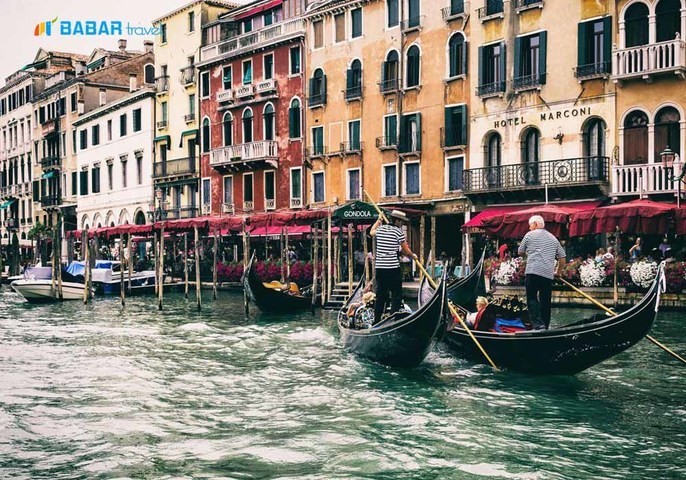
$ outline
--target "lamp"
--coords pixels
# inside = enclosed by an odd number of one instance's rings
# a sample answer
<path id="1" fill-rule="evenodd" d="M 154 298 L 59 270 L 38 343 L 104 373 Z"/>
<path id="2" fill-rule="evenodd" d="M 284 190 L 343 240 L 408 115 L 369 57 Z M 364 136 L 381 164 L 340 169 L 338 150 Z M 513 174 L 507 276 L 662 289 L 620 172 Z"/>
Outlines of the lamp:
<path id="1" fill-rule="evenodd" d="M 679 155 L 671 150 L 667 145 L 660 155 L 663 167 L 667 172 L 667 180 L 677 182 L 677 207 L 680 207 L 681 197 L 681 183 L 686 173 L 686 170 L 681 169 L 677 175 L 677 166 L 681 166 Z M 671 173 L 667 170 L 672 170 Z"/>
<path id="2" fill-rule="evenodd" d="M 679 157 L 678 155 L 670 149 L 668 145 L 664 149 L 660 154 L 662 164 L 664 168 L 673 168 L 675 161 L 679 161 L 674 159 Z"/>
<path id="3" fill-rule="evenodd" d="M 558 141 L 559 144 L 563 144 L 562 143 L 564 137 L 564 133 L 562 131 L 561 127 L 558 128 L 558 132 L 553 138 L 553 139 Z"/>

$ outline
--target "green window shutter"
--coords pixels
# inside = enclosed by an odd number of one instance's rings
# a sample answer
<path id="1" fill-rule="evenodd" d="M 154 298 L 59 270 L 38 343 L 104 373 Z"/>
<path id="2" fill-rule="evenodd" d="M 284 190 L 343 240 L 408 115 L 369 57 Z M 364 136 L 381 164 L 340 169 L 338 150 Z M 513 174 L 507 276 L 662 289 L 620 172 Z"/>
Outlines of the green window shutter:
<path id="1" fill-rule="evenodd" d="M 468 69 L 468 53 L 469 49 L 468 46 L 468 42 L 465 40 L 463 44 L 462 55 L 461 74 L 465 76 L 468 72 L 467 67 Z"/>
<path id="2" fill-rule="evenodd" d="M 346 90 L 349 91 L 355 86 L 354 83 L 354 73 L 352 69 L 348 69 L 346 73 Z"/>
<path id="3" fill-rule="evenodd" d="M 296 123 L 295 117 L 296 111 L 295 113 L 295 108 L 291 107 L 290 109 L 289 107 L 289 138 L 296 138 L 295 131 L 295 121 Z"/>
<path id="4" fill-rule="evenodd" d="M 578 37 L 577 66 L 581 66 L 585 65 L 589 63 L 587 57 L 587 44 L 588 30 L 589 22 L 578 23 Z"/>
<path id="5" fill-rule="evenodd" d="M 605 69 L 608 74 L 611 70 L 612 46 L 612 17 L 608 16 L 608 17 L 603 18 L 603 61 L 609 66 Z"/>
<path id="6" fill-rule="evenodd" d="M 478 47 L 478 86 L 482 86 L 484 82 L 483 81 L 485 65 L 484 64 L 484 47 L 479 46 L 481 47 Z"/>
<path id="7" fill-rule="evenodd" d="M 520 61 L 521 62 L 522 53 L 523 37 L 515 37 L 514 70 L 514 78 L 516 79 L 522 77 Z M 500 77 L 503 78 L 505 77 Z"/>
<path id="8" fill-rule="evenodd" d="M 467 145 L 467 109 L 466 105 L 462 105 L 458 107 L 459 111 L 460 118 L 460 124 L 453 128 L 460 128 L 460 136 L 459 143 L 463 145 Z"/>
<path id="9" fill-rule="evenodd" d="M 500 65 L 501 81 L 503 86 L 502 90 L 505 90 L 504 84 L 505 86 L 507 79 L 507 67 L 506 50 L 506 46 L 505 42 L 501 42 L 501 49 L 502 53 L 501 56 Z"/>
<path id="10" fill-rule="evenodd" d="M 454 140 L 453 142 L 454 137 L 453 112 L 456 107 L 447 107 L 444 112 L 445 118 L 444 122 L 445 124 L 445 146 L 454 146 Z"/>
<path id="11" fill-rule="evenodd" d="M 327 79 L 326 75 L 322 75 L 322 82 L 321 86 L 322 92 L 322 103 L 326 105 L 327 95 Z"/>
<path id="12" fill-rule="evenodd" d="M 310 78 L 309 80 L 309 84 L 308 93 L 310 101 L 311 101 L 316 92 L 315 91 L 315 78 Z"/>
<path id="13" fill-rule="evenodd" d="M 416 144 L 418 152 L 419 151 L 421 151 L 422 127 L 421 129 L 421 115 L 422 114 L 419 113 L 415 114 L 415 115 L 417 126 L 417 140 Z"/>
<path id="14" fill-rule="evenodd" d="M 409 146 L 408 131 L 408 117 L 403 115 L 400 119 L 400 129 L 398 150 L 400 153 L 404 153 L 408 151 Z"/>
<path id="15" fill-rule="evenodd" d="M 547 74 L 547 65 L 546 61 L 547 55 L 547 31 L 544 31 L 539 34 L 540 42 L 539 54 L 540 78 L 540 83 L 545 85 Z"/>

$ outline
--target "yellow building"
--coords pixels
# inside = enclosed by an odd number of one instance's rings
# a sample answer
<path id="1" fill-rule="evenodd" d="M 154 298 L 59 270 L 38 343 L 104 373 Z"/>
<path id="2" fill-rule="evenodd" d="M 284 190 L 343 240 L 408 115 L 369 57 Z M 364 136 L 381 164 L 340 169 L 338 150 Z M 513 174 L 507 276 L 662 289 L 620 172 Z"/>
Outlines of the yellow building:
<path id="1" fill-rule="evenodd" d="M 195 63 L 199 61 L 202 39 L 202 26 L 217 19 L 219 15 L 233 8 L 233 3 L 217 0 L 195 0 L 153 21 L 153 25 L 161 30 L 155 48 L 155 61 L 157 97 L 156 114 L 155 161 L 153 173 L 155 188 L 161 191 L 156 208 L 164 219 L 188 218 L 200 215 L 198 193 L 199 165 L 198 144 L 199 140 L 197 115 L 200 95 L 209 90 L 209 77 L 197 79 Z"/>
<path id="2" fill-rule="evenodd" d="M 432 216 L 444 215 L 436 228 L 447 244 L 437 247 L 455 256 L 459 254 L 459 242 L 441 233 L 441 228 L 454 230 L 461 224 L 466 203 L 462 194 L 462 172 L 468 163 L 467 132 L 469 85 L 466 50 L 468 34 L 464 30 L 469 12 L 469 2 L 431 2 L 387 0 L 312 2 L 306 13 L 307 47 L 306 75 L 308 79 L 306 122 L 306 158 L 311 166 L 309 182 L 309 203 L 313 206 L 342 204 L 362 197 L 364 189 L 383 204 L 403 206 L 421 210 Z M 419 248 L 419 236 L 414 234 L 413 248 Z"/>
<path id="3" fill-rule="evenodd" d="M 667 147 L 681 156 L 686 149 L 686 89 L 686 43 L 683 39 L 686 28 L 686 2 L 678 0 L 655 0 L 651 1 L 617 1 L 617 25 L 612 54 L 612 79 L 617 85 L 617 107 L 616 111 L 617 139 L 619 149 L 618 164 L 612 166 L 613 194 L 618 200 L 635 198 L 639 196 L 673 201 L 680 184 L 673 180 L 671 172 L 663 168 L 660 155 Z"/>

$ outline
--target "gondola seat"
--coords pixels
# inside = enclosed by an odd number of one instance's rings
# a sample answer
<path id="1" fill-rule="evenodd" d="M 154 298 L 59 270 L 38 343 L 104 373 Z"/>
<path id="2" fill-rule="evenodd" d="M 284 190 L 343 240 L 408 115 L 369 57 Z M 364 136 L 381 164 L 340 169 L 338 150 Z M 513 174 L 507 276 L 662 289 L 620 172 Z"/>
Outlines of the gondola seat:
<path id="1" fill-rule="evenodd" d="M 282 283 L 277 280 L 269 282 L 263 282 L 263 285 L 267 288 L 278 291 L 288 293 L 292 295 L 302 296 L 300 290 L 297 284 L 293 282 Z"/>

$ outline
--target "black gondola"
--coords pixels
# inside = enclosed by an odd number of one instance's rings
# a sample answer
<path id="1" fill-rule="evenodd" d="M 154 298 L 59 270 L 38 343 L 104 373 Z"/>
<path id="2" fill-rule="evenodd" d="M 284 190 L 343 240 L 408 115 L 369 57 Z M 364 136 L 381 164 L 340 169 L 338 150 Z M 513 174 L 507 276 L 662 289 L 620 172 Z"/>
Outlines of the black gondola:
<path id="1" fill-rule="evenodd" d="M 281 290 L 267 287 L 253 267 L 255 262 L 255 254 L 253 254 L 243 277 L 244 288 L 246 288 L 250 298 L 261 311 L 272 313 L 289 313 L 306 310 L 312 308 L 312 294 L 308 295 L 288 289 Z M 307 288 L 302 291 L 311 291 L 311 289 Z"/>
<path id="2" fill-rule="evenodd" d="M 348 328 L 346 314 L 351 303 L 360 301 L 364 285 L 361 281 L 338 315 L 338 325 L 342 342 L 348 350 L 373 361 L 387 366 L 407 368 L 415 366 L 422 362 L 433 346 L 444 334 L 450 319 L 446 311 L 446 294 L 445 281 L 441 281 L 438 289 L 425 304 L 415 312 L 403 317 L 392 316 L 369 328 L 358 329 Z"/>
<path id="3" fill-rule="evenodd" d="M 653 325 L 657 312 L 661 293 L 664 289 L 664 264 L 660 264 L 654 281 L 647 293 L 635 306 L 615 316 L 609 316 L 604 313 L 594 315 L 574 323 L 545 330 L 530 330 L 514 333 L 500 333 L 489 331 L 472 330 L 473 334 L 498 367 L 521 372 L 539 374 L 576 374 L 621 352 L 635 344 L 647 335 Z M 443 338 L 445 342 L 458 356 L 485 362 L 483 355 L 463 328 L 456 326 Z M 496 306 L 489 306 L 484 315 L 492 317 L 497 315 L 523 317 L 522 312 L 513 313 Z M 426 298 L 427 289 L 423 284 L 420 288 L 419 302 Z M 473 310 L 474 299 L 462 306 Z"/>
<path id="4" fill-rule="evenodd" d="M 447 286 L 447 296 L 450 301 L 457 305 L 463 305 L 465 306 L 473 304 L 477 297 L 486 294 L 485 275 L 485 259 L 486 249 L 484 249 L 479 261 L 470 274 L 463 278 L 458 278 L 449 282 Z M 424 278 L 423 286 L 426 281 Z"/>

